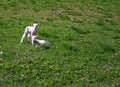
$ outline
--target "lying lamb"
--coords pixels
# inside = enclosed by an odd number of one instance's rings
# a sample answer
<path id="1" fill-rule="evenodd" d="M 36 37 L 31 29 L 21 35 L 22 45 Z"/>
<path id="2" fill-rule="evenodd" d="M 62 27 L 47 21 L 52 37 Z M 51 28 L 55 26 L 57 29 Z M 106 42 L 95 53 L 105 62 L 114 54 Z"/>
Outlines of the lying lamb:
<path id="1" fill-rule="evenodd" d="M 32 45 L 37 46 L 47 45 L 48 47 L 50 44 L 50 42 L 46 40 L 40 40 L 36 39 L 37 37 L 38 36 L 33 36 L 35 35 L 31 36 Z"/>
<path id="2" fill-rule="evenodd" d="M 31 26 L 29 26 L 25 28 L 24 34 L 23 34 L 20 42 L 22 43 L 26 35 L 27 35 L 27 36 L 30 41 L 30 37 L 33 35 L 37 35 L 37 29 L 38 25 L 39 24 L 35 23 Z"/>

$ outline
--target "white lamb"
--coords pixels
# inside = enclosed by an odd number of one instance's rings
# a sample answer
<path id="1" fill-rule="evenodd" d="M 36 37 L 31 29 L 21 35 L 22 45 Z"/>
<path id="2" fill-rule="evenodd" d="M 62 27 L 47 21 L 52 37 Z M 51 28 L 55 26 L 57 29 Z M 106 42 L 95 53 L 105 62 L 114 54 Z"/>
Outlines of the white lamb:
<path id="1" fill-rule="evenodd" d="M 38 36 L 33 36 L 35 35 L 31 36 L 32 45 L 37 46 L 42 46 L 43 45 L 50 46 L 50 42 L 47 40 L 40 40 L 36 39 L 37 37 Z"/>
<path id="2" fill-rule="evenodd" d="M 29 38 L 33 35 L 35 35 L 36 37 L 37 33 L 37 29 L 38 25 L 39 24 L 35 23 L 31 26 L 27 26 L 25 29 L 24 33 L 23 34 L 20 42 L 22 43 L 26 35 L 27 35 L 28 39 L 30 40 L 32 38 Z"/>

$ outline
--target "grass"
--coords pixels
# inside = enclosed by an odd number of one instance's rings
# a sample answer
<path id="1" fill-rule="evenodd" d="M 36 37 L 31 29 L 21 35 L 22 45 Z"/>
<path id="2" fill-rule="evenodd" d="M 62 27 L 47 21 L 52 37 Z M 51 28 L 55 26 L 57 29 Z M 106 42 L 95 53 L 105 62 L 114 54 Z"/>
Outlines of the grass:
<path id="1" fill-rule="evenodd" d="M 99 87 L 97 86 L 104 87 L 120 87 L 120 67 L 119 69 L 120 63 L 120 22 L 120 18 L 119 13 L 120 5 L 119 7 L 120 1 L 118 0 L 92 0 L 88 1 L 84 0 L 46 0 L 42 1 L 38 0 L 25 0 L 27 1 L 19 0 L 15 1 L 15 0 L 4 0 L 0 2 L 0 12 L 1 10 L 0 17 L 0 50 L 4 53 L 0 57 L 0 86 L 3 87 L 63 87 Z M 31 42 L 26 39 L 23 44 L 20 44 L 20 40 L 26 26 L 30 25 L 35 22 L 40 23 L 40 25 L 38 28 L 39 39 L 44 39 L 48 40 L 53 44 L 49 47 L 44 46 L 38 47 L 31 46 Z"/>

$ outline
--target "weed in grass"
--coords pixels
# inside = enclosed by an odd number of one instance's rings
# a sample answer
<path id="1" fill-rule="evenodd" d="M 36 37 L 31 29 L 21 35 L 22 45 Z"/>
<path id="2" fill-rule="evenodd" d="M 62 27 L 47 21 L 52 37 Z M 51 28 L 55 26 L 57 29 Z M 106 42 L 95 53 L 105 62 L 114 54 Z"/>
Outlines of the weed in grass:
<path id="1" fill-rule="evenodd" d="M 83 30 L 78 27 L 74 27 L 74 25 L 71 29 L 77 33 L 80 34 L 86 34 L 91 33 L 89 31 L 85 31 L 83 28 Z"/>
<path id="2" fill-rule="evenodd" d="M 70 20 L 70 17 L 67 15 L 60 15 L 60 17 L 59 15 L 60 19 L 65 20 Z"/>
<path id="3" fill-rule="evenodd" d="M 115 53 L 115 48 L 113 46 L 106 44 L 101 44 L 102 49 L 103 47 L 103 52 L 110 52 Z"/>

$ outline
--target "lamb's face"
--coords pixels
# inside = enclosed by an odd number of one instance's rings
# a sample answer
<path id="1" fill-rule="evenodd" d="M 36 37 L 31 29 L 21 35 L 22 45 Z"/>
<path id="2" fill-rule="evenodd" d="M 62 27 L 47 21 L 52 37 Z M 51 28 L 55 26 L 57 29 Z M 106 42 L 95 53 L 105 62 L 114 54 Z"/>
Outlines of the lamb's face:
<path id="1" fill-rule="evenodd" d="M 34 40 L 38 37 L 33 35 L 32 38 L 32 40 Z"/>
<path id="2" fill-rule="evenodd" d="M 36 23 L 34 23 L 33 26 L 38 26 L 38 24 Z"/>

